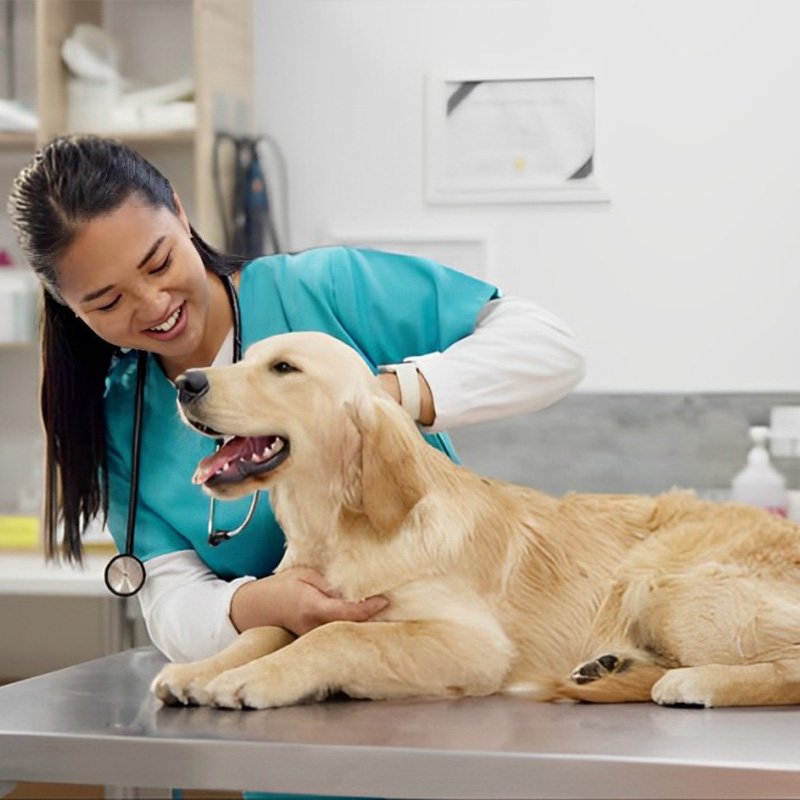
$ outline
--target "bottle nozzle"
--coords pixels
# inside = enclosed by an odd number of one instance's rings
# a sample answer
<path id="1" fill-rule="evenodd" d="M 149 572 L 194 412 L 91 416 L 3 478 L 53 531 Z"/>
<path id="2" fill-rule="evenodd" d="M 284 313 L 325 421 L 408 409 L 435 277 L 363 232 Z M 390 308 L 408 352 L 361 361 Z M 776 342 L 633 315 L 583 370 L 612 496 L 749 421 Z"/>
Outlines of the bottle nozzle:
<path id="1" fill-rule="evenodd" d="M 769 427 L 765 426 L 751 426 L 749 432 L 751 441 L 757 446 L 765 447 L 770 437 L 771 432 Z"/>

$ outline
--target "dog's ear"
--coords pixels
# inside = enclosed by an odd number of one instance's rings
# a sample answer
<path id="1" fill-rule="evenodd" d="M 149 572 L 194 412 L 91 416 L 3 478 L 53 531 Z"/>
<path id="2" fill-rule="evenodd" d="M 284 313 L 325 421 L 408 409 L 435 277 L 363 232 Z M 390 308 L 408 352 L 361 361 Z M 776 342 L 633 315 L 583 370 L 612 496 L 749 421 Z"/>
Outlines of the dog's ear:
<path id="1" fill-rule="evenodd" d="M 344 408 L 343 424 L 340 434 L 340 473 L 342 481 L 342 501 L 344 509 L 357 514 L 361 512 L 362 506 L 362 438 L 361 429 L 364 424 L 360 417 L 363 413 L 362 404 L 356 401 L 345 401 Z"/>
<path id="2" fill-rule="evenodd" d="M 384 406 L 395 401 L 387 399 L 368 397 L 346 404 L 349 420 L 358 434 L 360 444 L 355 467 L 345 471 L 346 482 L 345 503 L 349 511 L 365 515 L 374 529 L 380 534 L 389 535 L 395 532 L 407 515 L 424 494 L 424 485 L 418 470 L 416 433 L 394 419 L 394 410 Z"/>

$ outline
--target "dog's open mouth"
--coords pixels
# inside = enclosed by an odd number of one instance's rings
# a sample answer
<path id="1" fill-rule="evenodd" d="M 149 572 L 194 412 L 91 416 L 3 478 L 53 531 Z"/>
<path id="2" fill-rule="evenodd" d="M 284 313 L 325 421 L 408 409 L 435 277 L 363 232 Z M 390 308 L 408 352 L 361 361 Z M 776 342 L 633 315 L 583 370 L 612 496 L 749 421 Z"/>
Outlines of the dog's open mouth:
<path id="1" fill-rule="evenodd" d="M 202 460 L 198 466 L 192 480 L 194 484 L 203 485 L 211 487 L 227 483 L 236 483 L 252 476 L 267 473 L 285 461 L 289 454 L 289 441 L 278 436 L 266 436 L 244 437 L 234 436 L 212 455 Z"/>

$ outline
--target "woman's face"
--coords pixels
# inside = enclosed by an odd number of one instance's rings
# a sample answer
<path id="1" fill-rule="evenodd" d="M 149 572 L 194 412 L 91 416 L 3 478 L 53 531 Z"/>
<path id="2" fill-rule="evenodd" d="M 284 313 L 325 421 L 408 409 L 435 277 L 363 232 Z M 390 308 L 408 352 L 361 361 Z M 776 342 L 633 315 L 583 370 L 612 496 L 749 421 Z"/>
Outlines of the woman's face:
<path id="1" fill-rule="evenodd" d="M 134 194 L 115 211 L 85 223 L 59 262 L 56 269 L 61 295 L 65 302 L 99 337 L 116 346 L 150 351 L 167 358 L 182 358 L 194 353 L 201 345 L 207 324 L 210 294 L 207 273 L 191 239 L 188 221 L 181 206 L 177 215 L 165 207 L 154 208 Z"/>

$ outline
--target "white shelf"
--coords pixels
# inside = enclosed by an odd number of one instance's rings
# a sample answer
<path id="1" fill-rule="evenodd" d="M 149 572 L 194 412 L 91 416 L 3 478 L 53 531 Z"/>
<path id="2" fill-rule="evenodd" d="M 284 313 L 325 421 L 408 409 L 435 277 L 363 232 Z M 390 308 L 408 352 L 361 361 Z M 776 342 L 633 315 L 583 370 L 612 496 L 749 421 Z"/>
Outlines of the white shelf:
<path id="1" fill-rule="evenodd" d="M 84 555 L 84 566 L 65 564 L 47 563 L 43 555 L 37 552 L 24 553 L 4 550 L 0 550 L 0 595 L 48 595 L 98 597 L 109 596 L 104 580 L 104 571 L 110 555 L 94 553 Z"/>
<path id="2" fill-rule="evenodd" d="M 0 351 L 12 351 L 29 350 L 35 348 L 38 343 L 34 341 L 28 342 L 0 342 Z"/>
<path id="3" fill-rule="evenodd" d="M 196 136 L 196 129 L 171 129 L 160 131 L 99 131 L 96 135 L 117 140 L 131 145 L 152 144 L 193 144 Z"/>
<path id="4" fill-rule="evenodd" d="M 22 132 L 0 131 L 0 150 L 23 150 L 27 149 L 33 151 L 36 145 L 36 133 L 32 131 L 30 132 Z"/>

